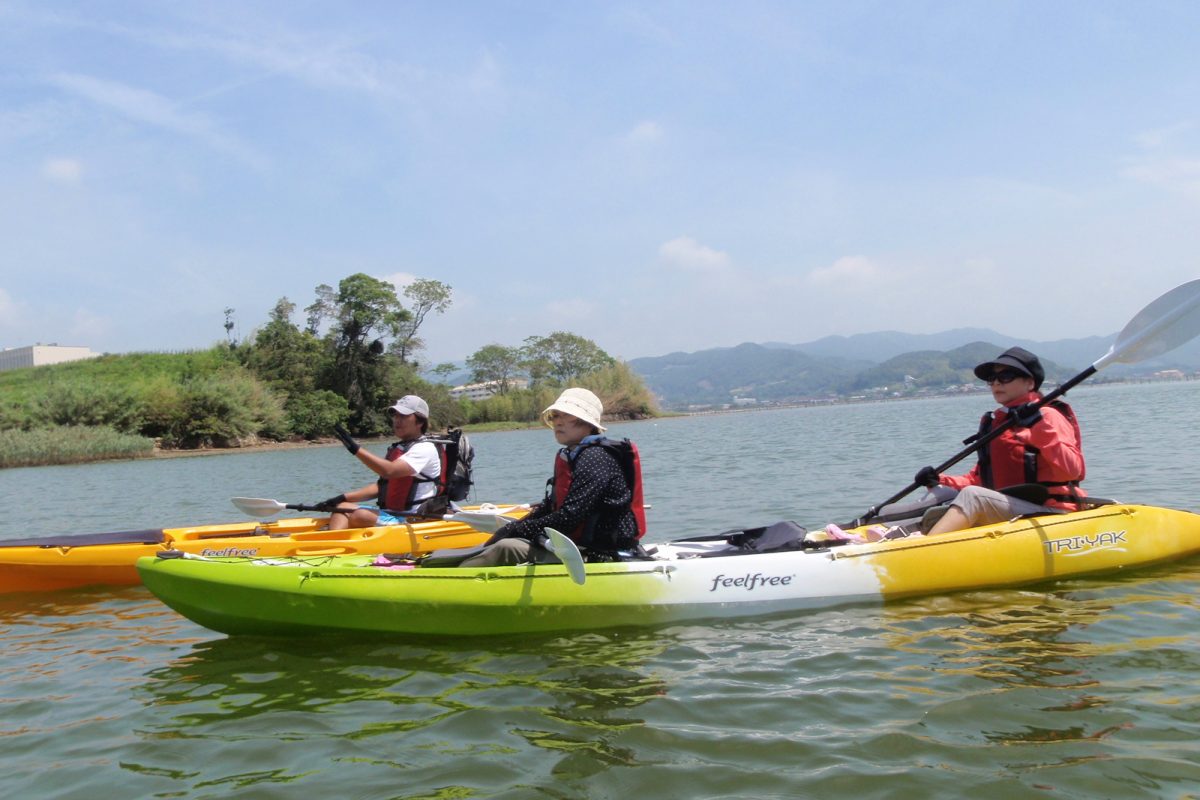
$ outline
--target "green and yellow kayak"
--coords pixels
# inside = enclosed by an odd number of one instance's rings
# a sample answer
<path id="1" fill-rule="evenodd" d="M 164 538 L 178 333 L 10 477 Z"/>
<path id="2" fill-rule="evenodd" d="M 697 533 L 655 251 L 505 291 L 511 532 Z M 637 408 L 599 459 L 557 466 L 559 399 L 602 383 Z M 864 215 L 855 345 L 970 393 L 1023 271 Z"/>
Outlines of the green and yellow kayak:
<path id="1" fill-rule="evenodd" d="M 855 603 L 877 603 L 911 596 L 1030 584 L 1139 567 L 1186 557 L 1200 551 L 1200 514 L 1155 507 L 1113 504 L 1075 513 L 1028 518 L 931 537 L 915 536 L 871 543 L 830 546 L 828 542 L 805 541 L 803 548 L 768 552 L 746 551 L 725 540 L 682 540 L 655 547 L 649 559 L 587 564 L 584 584 L 577 585 L 560 564 L 489 568 L 374 566 L 364 557 L 220 558 L 202 557 L 142 558 L 137 565 L 146 586 L 173 609 L 203 626 L 229 634 L 296 635 L 330 631 L 461 636 L 597 629 L 790 612 Z"/>

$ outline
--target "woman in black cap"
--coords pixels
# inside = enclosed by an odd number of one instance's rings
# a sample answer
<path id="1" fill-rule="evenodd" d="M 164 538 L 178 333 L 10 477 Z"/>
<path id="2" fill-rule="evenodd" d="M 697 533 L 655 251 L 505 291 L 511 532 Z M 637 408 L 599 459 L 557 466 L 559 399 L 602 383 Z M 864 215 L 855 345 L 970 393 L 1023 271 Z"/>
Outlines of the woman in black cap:
<path id="1" fill-rule="evenodd" d="M 919 471 L 913 481 L 931 489 L 939 485 L 959 490 L 945 513 L 927 533 L 936 534 L 1045 512 L 1049 509 L 1077 510 L 1084 493 L 1079 484 L 1086 475 L 1079 426 L 1071 407 L 1058 400 L 1036 409 L 1045 372 L 1037 356 L 1020 347 L 1012 347 L 992 360 L 979 364 L 973 373 L 988 384 L 1000 408 L 982 416 L 979 437 L 1014 417 L 1014 424 L 980 450 L 977 466 L 963 476 L 941 476 L 930 466 Z M 999 491 L 1022 485 L 1026 500 Z"/>

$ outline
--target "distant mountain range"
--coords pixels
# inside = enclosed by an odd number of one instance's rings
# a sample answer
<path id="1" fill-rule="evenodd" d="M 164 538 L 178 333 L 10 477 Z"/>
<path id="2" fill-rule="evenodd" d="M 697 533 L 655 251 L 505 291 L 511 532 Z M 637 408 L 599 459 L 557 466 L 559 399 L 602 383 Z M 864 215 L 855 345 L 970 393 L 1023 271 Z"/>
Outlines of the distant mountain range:
<path id="1" fill-rule="evenodd" d="M 1072 377 L 1106 353 L 1116 335 L 1044 342 L 1010 337 L 988 329 L 963 328 L 932 334 L 910 334 L 893 331 L 826 337 L 802 345 L 773 342 L 633 359 L 629 363 L 667 408 L 722 404 L 748 398 L 763 402 L 784 402 L 886 391 L 890 394 L 910 394 L 942 390 L 953 385 L 976 382 L 972 367 L 1016 344 L 1039 354 L 1051 383 Z M 1107 377 L 1126 377 L 1165 369 L 1200 370 L 1200 341 L 1194 341 L 1166 355 L 1137 365 L 1114 365 L 1104 370 Z"/>
<path id="2" fill-rule="evenodd" d="M 766 348 L 795 350 L 815 357 L 836 358 L 863 361 L 878 364 L 901 354 L 924 351 L 947 351 L 975 342 L 993 343 L 1002 350 L 1012 346 L 1022 346 L 1044 358 L 1058 362 L 1069 368 L 1083 369 L 1105 352 L 1117 335 L 1043 342 L 1006 336 L 990 329 L 974 328 L 960 328 L 933 334 L 912 334 L 893 331 L 886 331 L 845 336 L 829 336 L 805 344 L 763 343 Z"/>
<path id="3" fill-rule="evenodd" d="M 1044 342 L 1007 336 L 989 329 L 960 328 L 932 334 L 913 334 L 891 331 L 828 337 L 801 344 L 766 342 L 632 359 L 629 364 L 646 382 L 665 408 L 680 409 L 696 405 L 724 405 L 749 397 L 760 402 L 783 402 L 851 396 L 887 388 L 888 394 L 940 391 L 953 384 L 974 383 L 973 366 L 1017 344 L 1039 355 L 1051 383 L 1072 377 L 1105 354 L 1118 334 Z M 1200 370 L 1200 338 L 1158 358 L 1135 365 L 1111 365 L 1097 379 L 1146 375 L 1165 369 Z M 424 377 L 453 385 L 469 382 L 471 371 L 461 362 L 458 371 L 442 379 L 428 372 Z"/>

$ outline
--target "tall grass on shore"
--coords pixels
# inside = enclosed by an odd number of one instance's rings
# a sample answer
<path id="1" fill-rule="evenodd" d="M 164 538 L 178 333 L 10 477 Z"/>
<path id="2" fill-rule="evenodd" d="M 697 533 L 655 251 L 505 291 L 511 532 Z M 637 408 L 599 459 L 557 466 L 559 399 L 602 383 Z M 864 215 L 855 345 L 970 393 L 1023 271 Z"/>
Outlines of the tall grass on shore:
<path id="1" fill-rule="evenodd" d="M 26 431 L 20 430 L 0 430 L 0 468 L 53 465 L 150 456 L 154 448 L 154 439 L 119 432 L 109 427 L 57 426 Z"/>

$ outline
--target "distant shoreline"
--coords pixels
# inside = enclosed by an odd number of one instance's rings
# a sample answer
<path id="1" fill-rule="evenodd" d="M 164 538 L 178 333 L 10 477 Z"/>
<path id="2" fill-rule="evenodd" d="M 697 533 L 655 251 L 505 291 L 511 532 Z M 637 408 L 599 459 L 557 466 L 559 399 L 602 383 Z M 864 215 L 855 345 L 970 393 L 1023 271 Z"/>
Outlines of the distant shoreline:
<path id="1" fill-rule="evenodd" d="M 986 391 L 981 388 L 976 391 L 966 391 L 892 397 L 836 398 L 785 403 L 758 404 L 735 407 L 694 411 L 664 410 L 660 416 L 650 419 L 758 412 L 810 407 L 926 400 L 965 396 L 985 397 Z M 56 465 L 60 466 L 118 461 L 169 459 L 336 447 L 341 445 L 335 437 L 307 441 L 260 442 L 255 444 L 231 447 L 209 447 L 190 449 L 155 448 L 144 456 L 89 460 Z M 1099 381 L 1075 388 L 1093 388 L 1145 384 L 1179 383 L 1195 381 L 1198 377 L 1189 375 L 1182 378 L 1156 379 L 1152 378 Z M 513 430 L 531 430 L 543 427 L 536 423 L 494 423 L 465 430 L 469 434 Z M 385 444 L 391 440 L 387 437 L 373 437 L 360 440 L 368 444 Z M 648 420 L 611 420 L 612 424 Z"/>
<path id="2" fill-rule="evenodd" d="M 988 390 L 980 387 L 974 389 L 913 395 L 889 396 L 858 396 L 775 403 L 762 403 L 746 404 L 740 406 L 691 411 L 685 410 L 674 410 L 668 413 L 685 416 L 698 416 L 811 407 L 927 400 L 969 396 L 987 396 Z M 1182 377 L 1166 378 L 1136 378 L 1098 381 L 1082 384 L 1074 389 L 1108 387 L 1128 385 L 1181 383 L 1194 381 L 1200 379 L 1200 375 L 1186 375 Z M 1058 385 L 1052 385 L 1045 388 L 1052 390 Z"/>

